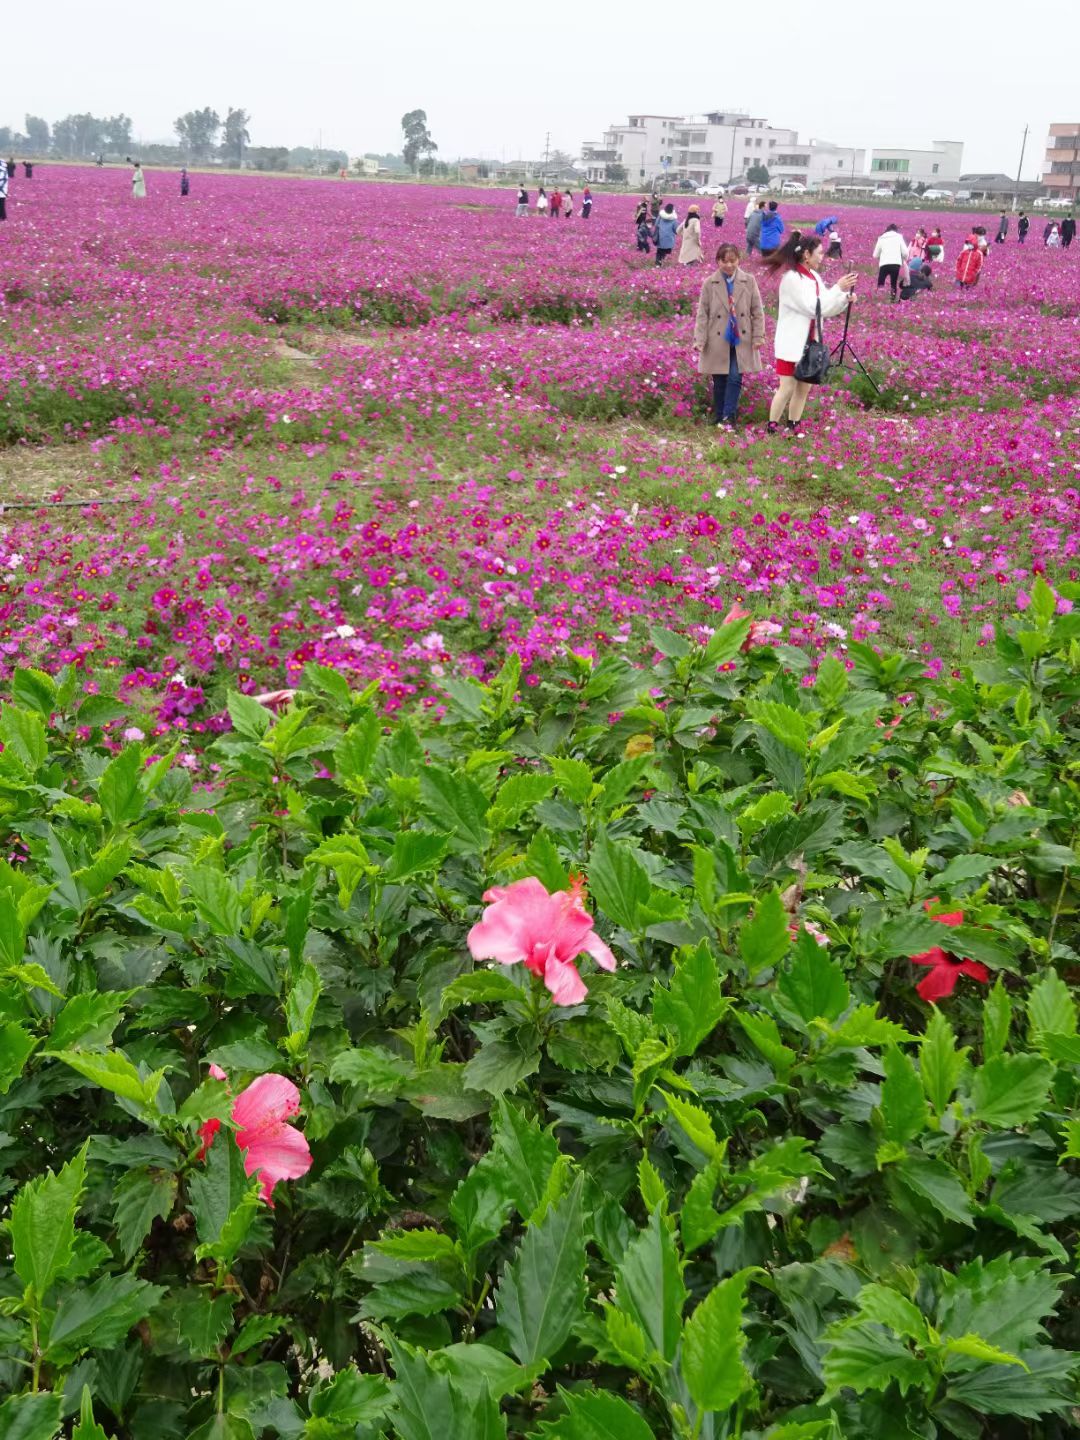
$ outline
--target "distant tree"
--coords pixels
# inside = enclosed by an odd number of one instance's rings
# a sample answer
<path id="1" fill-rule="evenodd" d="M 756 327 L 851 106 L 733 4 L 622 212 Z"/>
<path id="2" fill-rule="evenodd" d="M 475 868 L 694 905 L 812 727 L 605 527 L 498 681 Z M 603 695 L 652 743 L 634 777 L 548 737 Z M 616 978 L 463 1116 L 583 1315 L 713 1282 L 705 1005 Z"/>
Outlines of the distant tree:
<path id="1" fill-rule="evenodd" d="M 401 124 L 404 140 L 402 155 L 408 168 L 415 171 L 420 160 L 430 158 L 438 148 L 428 130 L 426 112 L 420 108 L 406 113 L 402 118 Z"/>
<path id="2" fill-rule="evenodd" d="M 605 174 L 606 180 L 612 183 L 623 184 L 627 182 L 629 174 L 628 169 L 625 165 L 616 163 L 606 165 L 605 170 Z"/>
<path id="3" fill-rule="evenodd" d="M 0 126 L 0 150 L 9 151 L 12 147 L 13 134 L 10 126 Z"/>
<path id="4" fill-rule="evenodd" d="M 426 177 L 430 177 L 434 174 L 436 162 L 432 156 L 428 156 L 420 161 L 416 172 L 421 176 Z"/>
<path id="5" fill-rule="evenodd" d="M 244 109 L 228 108 L 224 123 L 224 131 L 221 149 L 222 158 L 238 167 L 242 165 L 244 147 L 250 143 L 250 135 L 247 127 L 251 117 Z"/>
<path id="6" fill-rule="evenodd" d="M 922 196 L 928 188 L 932 188 L 925 182 L 918 182 L 915 186 L 915 193 Z"/>
<path id="7" fill-rule="evenodd" d="M 131 118 L 122 113 L 117 115 L 104 117 L 101 122 L 101 143 L 106 151 L 126 154 L 131 147 L 133 122 Z"/>
<path id="8" fill-rule="evenodd" d="M 289 149 L 283 146 L 273 147 L 249 147 L 247 154 L 248 161 L 257 171 L 286 171 L 289 167 Z"/>
<path id="9" fill-rule="evenodd" d="M 53 146 L 59 155 L 68 158 L 88 158 L 102 150 L 104 129 L 102 120 L 88 113 L 68 115 L 53 125 Z"/>
<path id="10" fill-rule="evenodd" d="M 572 167 L 572 156 L 560 149 L 556 149 L 550 153 L 547 163 L 547 167 L 552 173 L 557 174 L 564 170 Z"/>
<path id="11" fill-rule="evenodd" d="M 895 195 L 911 193 L 913 189 L 913 185 L 911 179 L 899 179 L 895 183 L 893 194 Z"/>
<path id="12" fill-rule="evenodd" d="M 195 160 L 206 159 L 212 150 L 221 127 L 221 120 L 217 112 L 210 107 L 205 107 L 201 110 L 188 112 L 178 118 L 174 123 L 174 129 L 189 157 Z"/>
<path id="13" fill-rule="evenodd" d="M 289 169 L 313 170 L 322 173 L 333 173 L 348 165 L 348 157 L 346 152 L 332 148 L 292 147 L 289 151 Z"/>
<path id="14" fill-rule="evenodd" d="M 42 155 L 47 154 L 50 144 L 51 133 L 49 123 L 41 117 L 26 114 L 25 121 L 28 148 L 37 154 Z"/>
<path id="15" fill-rule="evenodd" d="M 766 166 L 760 163 L 755 163 L 748 168 L 746 175 L 747 181 L 752 184 L 768 184 L 770 177 L 769 172 Z"/>

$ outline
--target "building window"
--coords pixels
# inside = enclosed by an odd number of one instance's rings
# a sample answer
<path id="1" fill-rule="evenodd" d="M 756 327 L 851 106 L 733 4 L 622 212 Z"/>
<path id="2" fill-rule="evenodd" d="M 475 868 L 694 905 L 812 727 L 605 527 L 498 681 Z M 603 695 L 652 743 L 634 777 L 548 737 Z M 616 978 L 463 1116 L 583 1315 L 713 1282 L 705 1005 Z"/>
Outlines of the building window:
<path id="1" fill-rule="evenodd" d="M 909 168 L 909 159 L 905 158 L 899 159 L 881 159 L 875 158 L 872 163 L 872 172 L 907 173 Z"/>
<path id="2" fill-rule="evenodd" d="M 755 142 L 756 148 L 762 148 L 762 141 L 759 137 Z"/>
<path id="3" fill-rule="evenodd" d="M 936 162 L 932 167 L 932 173 L 936 175 L 939 171 L 939 166 Z"/>
<path id="4" fill-rule="evenodd" d="M 769 139 L 769 148 L 771 149 L 775 147 L 776 141 L 773 139 Z"/>

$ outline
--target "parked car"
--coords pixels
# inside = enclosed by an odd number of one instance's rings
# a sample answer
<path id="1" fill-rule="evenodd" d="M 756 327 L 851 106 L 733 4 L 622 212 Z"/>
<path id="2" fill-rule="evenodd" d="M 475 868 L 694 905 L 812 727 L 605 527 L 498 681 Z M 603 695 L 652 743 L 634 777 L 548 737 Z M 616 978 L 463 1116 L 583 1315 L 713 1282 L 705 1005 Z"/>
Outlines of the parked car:
<path id="1" fill-rule="evenodd" d="M 1073 209 L 1076 203 L 1070 198 L 1062 196 L 1055 196 L 1047 199 L 1047 208 L 1056 209 Z"/>
<path id="2" fill-rule="evenodd" d="M 742 184 L 730 187 L 730 194 L 733 195 L 745 196 L 751 194 L 751 189 L 748 185 Z"/>
<path id="3" fill-rule="evenodd" d="M 871 198 L 893 198 L 893 191 L 887 187 L 877 187 L 872 192 Z"/>
<path id="4" fill-rule="evenodd" d="M 724 186 L 698 186 L 695 193 L 700 196 L 706 196 L 719 197 L 724 194 Z"/>
<path id="5" fill-rule="evenodd" d="M 781 194 L 805 194 L 807 191 L 807 186 L 800 182 L 792 180 L 784 180 L 781 185 Z"/>
<path id="6" fill-rule="evenodd" d="M 683 192 L 693 193 L 696 188 L 693 181 L 685 177 L 681 177 L 678 183 L 678 189 Z"/>
<path id="7" fill-rule="evenodd" d="M 940 189 L 929 189 L 924 191 L 921 197 L 923 199 L 933 201 L 952 201 L 954 197 L 952 192 Z"/>

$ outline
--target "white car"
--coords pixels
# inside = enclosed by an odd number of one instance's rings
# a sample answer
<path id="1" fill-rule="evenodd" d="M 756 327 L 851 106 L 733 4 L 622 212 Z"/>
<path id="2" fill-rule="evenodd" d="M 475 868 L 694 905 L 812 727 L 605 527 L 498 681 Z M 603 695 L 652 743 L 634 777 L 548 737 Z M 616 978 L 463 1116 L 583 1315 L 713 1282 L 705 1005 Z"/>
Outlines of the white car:
<path id="1" fill-rule="evenodd" d="M 800 182 L 792 180 L 784 180 L 781 185 L 781 193 L 800 194 L 805 194 L 807 190 L 806 185 Z"/>
<path id="2" fill-rule="evenodd" d="M 952 192 L 946 190 L 934 189 L 925 190 L 920 198 L 932 201 L 950 201 L 954 198 Z"/>
<path id="3" fill-rule="evenodd" d="M 724 193 L 724 187 L 720 186 L 698 186 L 695 193 L 699 196 L 704 196 L 721 197 Z"/>
<path id="4" fill-rule="evenodd" d="M 1059 209 L 1072 209 L 1078 203 L 1067 197 L 1061 196 L 1056 196 L 1048 199 L 1046 203 L 1046 208 Z"/>
<path id="5" fill-rule="evenodd" d="M 893 198 L 893 191 L 886 187 L 879 187 L 873 190 L 871 198 Z"/>

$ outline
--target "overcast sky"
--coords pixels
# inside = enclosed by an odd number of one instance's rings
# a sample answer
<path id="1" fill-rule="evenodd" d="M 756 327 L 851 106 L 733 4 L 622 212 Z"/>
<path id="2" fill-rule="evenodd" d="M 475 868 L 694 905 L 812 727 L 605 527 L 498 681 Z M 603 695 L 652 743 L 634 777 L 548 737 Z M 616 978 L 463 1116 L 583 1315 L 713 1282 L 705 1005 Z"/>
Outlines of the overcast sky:
<path id="1" fill-rule="evenodd" d="M 167 6 L 124 0 L 54 0 L 22 37 L 11 31 L 0 89 L 0 121 L 21 129 L 26 110 L 53 121 L 69 112 L 128 113 L 141 140 L 172 138 L 172 120 L 191 107 L 240 105 L 250 111 L 253 144 L 330 145 L 355 154 L 400 150 L 400 118 L 407 109 L 424 108 L 441 156 L 539 157 L 550 130 L 551 145 L 577 155 L 581 144 L 636 110 L 675 114 L 725 107 L 743 109 L 811 137 L 858 145 L 926 147 L 932 139 L 963 139 L 965 171 L 1016 171 L 1025 122 L 1031 126 L 1023 177 L 1038 176 L 1049 122 L 1080 120 L 1076 67 L 1080 41 L 1080 9 L 1075 0 L 980 0 L 976 3 L 833 5 L 774 0 L 748 7 L 701 7 L 643 0 L 555 0 L 519 6 L 491 0 L 413 0 L 390 5 L 360 5 L 348 0 L 264 1 L 194 0 Z"/>

